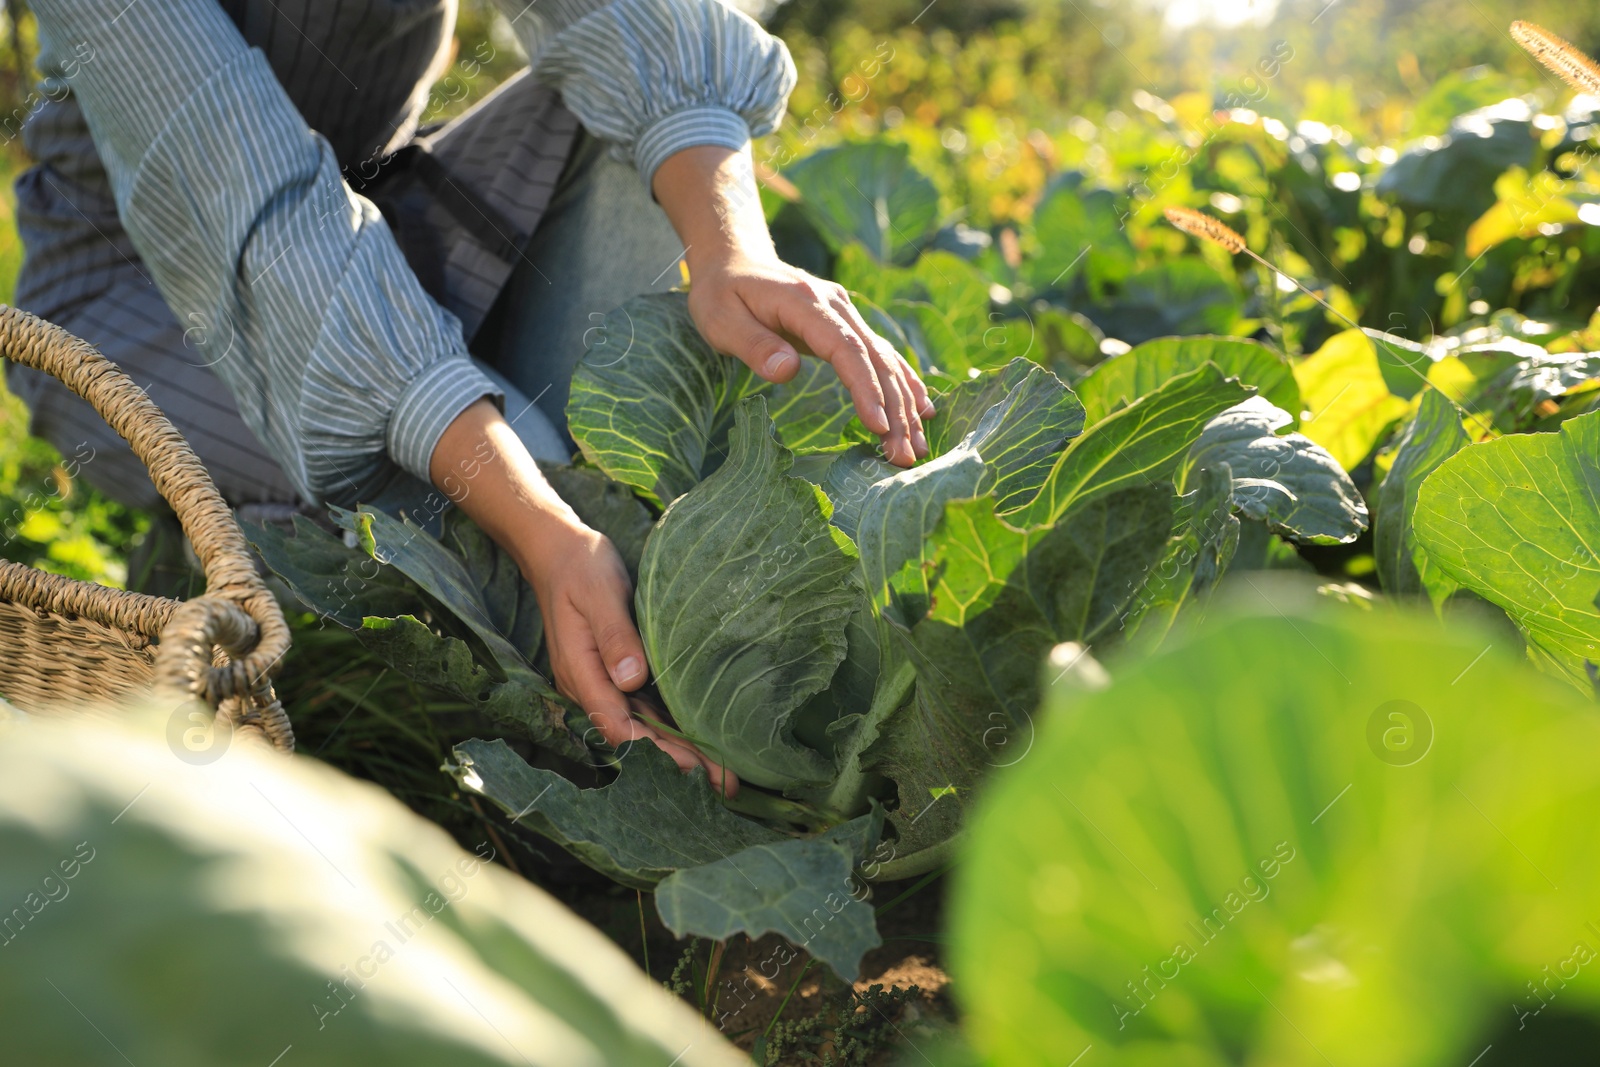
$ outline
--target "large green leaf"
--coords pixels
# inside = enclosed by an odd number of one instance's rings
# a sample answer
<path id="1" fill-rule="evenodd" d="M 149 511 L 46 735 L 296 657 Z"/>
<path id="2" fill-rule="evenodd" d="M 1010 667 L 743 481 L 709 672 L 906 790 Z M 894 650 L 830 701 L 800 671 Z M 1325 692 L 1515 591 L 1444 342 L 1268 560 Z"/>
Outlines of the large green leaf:
<path id="1" fill-rule="evenodd" d="M 486 615 L 496 632 L 503 635 L 523 660 L 532 661 L 543 638 L 543 624 L 535 594 L 510 553 L 502 549 L 457 507 L 444 515 L 441 544 L 459 558 L 465 570 L 469 588 L 477 593 Z M 405 555 L 396 568 L 405 571 Z"/>
<path id="2" fill-rule="evenodd" d="M 896 471 L 865 486 L 855 531 L 865 588 L 880 611 L 889 607 L 903 589 L 892 580 L 908 560 L 923 558 L 924 540 L 940 521 L 947 501 L 984 494 L 997 508 L 1031 498 L 1050 471 L 1056 455 L 1082 425 L 1082 411 L 1073 395 L 1050 372 L 1019 358 L 1001 372 L 992 372 L 956 387 L 941 397 L 942 411 L 928 437 L 933 458 L 909 470 Z M 919 616 L 924 609 L 920 602 L 892 609 L 903 622 Z"/>
<path id="3" fill-rule="evenodd" d="M 569 429 L 587 460 L 616 480 L 630 486 L 663 507 L 718 468 L 725 458 L 735 405 L 745 396 L 764 394 L 782 442 L 793 451 L 828 450 L 864 437 L 865 429 L 850 430 L 854 405 L 830 366 L 818 359 L 804 358 L 797 377 L 779 386 L 757 379 L 739 360 L 716 354 L 695 328 L 683 292 L 638 296 L 607 315 L 575 372 L 567 409 Z"/>
<path id="4" fill-rule="evenodd" d="M 920 598 L 908 607 L 898 603 L 906 589 L 894 579 L 909 560 L 922 561 L 926 536 L 941 522 L 947 501 L 978 496 L 987 474 L 979 452 L 968 443 L 910 470 L 903 471 L 872 486 L 864 503 L 857 535 L 864 586 L 876 609 L 904 622 L 919 616 L 926 607 Z M 920 570 L 916 585 L 921 586 Z"/>
<path id="5" fill-rule="evenodd" d="M 1163 553 L 1171 523 L 1173 494 L 1168 484 L 1131 486 L 1081 503 L 1054 526 L 1020 531 L 996 516 L 990 497 L 951 502 L 920 559 L 909 560 L 896 581 L 902 588 L 925 584 L 924 615 L 894 628 L 917 672 L 916 696 L 911 708 L 892 719 L 863 762 L 897 782 L 900 803 L 889 819 L 897 834 L 897 854 L 887 869 L 896 877 L 926 869 L 940 858 L 959 829 L 974 789 L 992 768 L 1019 760 L 1031 746 L 1040 670 L 1048 650 L 1060 641 L 1113 642 L 1151 569 Z M 937 562 L 932 582 L 922 559 Z"/>
<path id="6" fill-rule="evenodd" d="M 992 404 L 957 446 L 915 468 L 898 473 L 871 486 L 863 503 L 857 537 L 865 586 L 875 605 L 892 619 L 907 626 L 926 611 L 927 581 L 932 568 L 938 566 L 938 554 L 925 541 L 944 517 L 946 504 L 952 500 L 981 497 L 993 511 L 1001 499 L 1033 495 L 1068 427 L 1076 423 L 1076 404 L 1059 403 L 1063 397 L 1046 388 L 1033 388 L 1055 380 L 1047 372 L 1018 361 L 1022 379 L 1004 402 Z M 908 576 L 900 574 L 910 561 L 915 561 Z M 1008 478 L 1003 487 L 996 479 L 1001 474 Z"/>
<path id="7" fill-rule="evenodd" d="M 445 535 L 461 534 L 454 552 L 410 521 L 396 518 L 382 511 L 363 506 L 354 512 L 335 507 L 330 510 L 340 527 L 356 535 L 358 546 L 375 560 L 402 573 L 430 597 L 433 602 L 466 628 L 503 674 L 531 670 L 528 665 L 536 650 L 539 627 L 522 616 L 538 612 L 531 590 L 512 565 L 499 565 L 490 557 L 499 552 L 475 527 L 465 532 L 457 523 L 471 524 L 461 512 L 453 512 Z M 519 646 L 512 638 L 535 634 L 534 646 Z M 471 548 L 471 563 L 458 552 L 463 543 Z"/>
<path id="8" fill-rule="evenodd" d="M 925 614 L 910 625 L 921 682 L 943 694 L 946 703 L 994 704 L 1017 718 L 1032 712 L 1036 690 L 1033 675 L 1049 646 L 1068 639 L 1092 645 L 1119 629 L 1123 609 L 1131 602 L 1165 545 L 1171 525 L 1173 496 L 1170 485 L 1128 487 L 1076 507 L 1054 526 L 1023 531 L 1007 524 L 987 497 L 951 502 L 922 557 L 937 562 Z M 917 558 L 908 562 L 899 579 L 905 583 L 928 581 L 928 568 Z"/>
<path id="9" fill-rule="evenodd" d="M 845 981 L 856 981 L 863 954 L 881 944 L 872 907 L 864 900 L 864 884 L 854 877 L 854 869 L 878 841 L 882 826 L 882 813 L 873 812 L 815 837 L 754 845 L 706 865 L 680 870 L 661 881 L 654 894 L 664 924 L 679 937 L 694 935 L 724 940 L 741 933 L 753 939 L 774 931 L 829 966 Z"/>
<path id="10" fill-rule="evenodd" d="M 785 175 L 801 193 L 803 208 L 835 252 L 853 240 L 861 244 L 881 263 L 905 262 L 913 258 L 938 225 L 938 195 L 933 184 L 910 164 L 907 145 L 876 141 L 822 149 L 787 167 Z"/>
<path id="11" fill-rule="evenodd" d="M 250 527 L 249 536 L 267 563 L 313 611 L 354 631 L 360 642 L 409 679 L 457 695 L 504 727 L 572 758 L 583 758 L 585 747 L 564 725 L 569 705 L 494 626 L 490 609 L 479 598 L 461 593 L 473 580 L 464 565 L 430 537 L 385 516 L 374 521 L 366 512 L 346 513 L 344 518 L 355 528 L 365 530 L 367 551 L 351 548 L 313 523 L 297 517 L 293 537 L 269 523 Z M 379 563 L 368 551 L 383 552 L 371 530 L 377 521 L 384 546 L 405 545 L 388 558 L 410 564 L 415 559 L 431 560 L 451 581 L 432 575 L 428 592 L 395 565 Z M 511 578 L 501 569 L 497 576 L 503 583 L 495 593 L 502 622 L 518 633 L 515 607 L 531 610 L 531 596 L 504 591 Z M 521 626 L 525 638 L 538 628 L 524 614 Z M 455 598 L 449 605 L 433 589 Z M 429 568 L 413 566 L 419 575 Z M 464 515 L 451 522 L 465 524 Z"/>
<path id="12" fill-rule="evenodd" d="M 593 868 L 630 887 L 649 889 L 675 870 L 703 866 L 754 845 L 779 843 L 787 838 L 725 808 L 700 769 L 684 775 L 673 760 L 652 743 L 630 744 L 619 759 L 617 779 L 602 787 L 583 789 L 553 771 L 531 766 L 502 741 L 474 740 L 455 745 L 450 771 L 463 787 L 492 801 L 516 822 L 545 836 Z"/>
<path id="13" fill-rule="evenodd" d="M 564 725 L 569 704 L 533 669 L 526 667 L 496 670 L 496 665 L 484 663 L 479 647 L 431 627 L 409 613 L 390 617 L 368 616 L 356 634 L 359 640 L 404 677 L 462 698 L 464 702 L 506 727 L 521 727 L 531 739 L 549 745 L 554 750 L 575 759 L 584 759 L 586 749 Z"/>
<path id="14" fill-rule="evenodd" d="M 1193 442 L 1213 417 L 1250 396 L 1250 391 L 1209 363 L 1197 369 L 1171 378 L 1155 390 L 1091 426 L 1063 452 L 1035 498 L 1006 515 L 1012 525 L 1034 526 L 1052 524 L 1068 511 L 1124 487 L 1169 483 Z"/>
<path id="15" fill-rule="evenodd" d="M 1180 498 L 1173 520 L 1174 531 L 1159 562 L 1155 565 L 1127 611 L 1123 636 L 1133 647 L 1150 650 L 1160 644 L 1186 607 L 1192 610 L 1202 605 L 1231 563 L 1239 544 L 1242 523 L 1234 513 L 1234 484 L 1229 467 L 1203 467 L 1192 480 L 1194 486 Z"/>
<path id="16" fill-rule="evenodd" d="M 1302 422 L 1301 432 L 1330 452 L 1346 470 L 1353 470 L 1372 452 L 1392 424 L 1406 411 L 1406 402 L 1389 391 L 1374 343 L 1363 331 L 1352 329 L 1334 335 L 1316 352 L 1296 365 L 1295 374 L 1309 417 Z"/>
<path id="17" fill-rule="evenodd" d="M 282 579 L 309 610 L 346 628 L 358 630 L 366 616 L 392 617 L 422 610 L 424 602 L 419 587 L 396 568 L 384 566 L 361 551 L 351 547 L 304 516 L 293 517 L 293 535 L 275 523 L 243 523 L 247 537 L 272 572 Z"/>
<path id="18" fill-rule="evenodd" d="M 1195 370 L 1208 362 L 1216 365 L 1226 375 L 1255 388 L 1260 396 L 1297 418 L 1300 410 L 1300 393 L 1292 370 L 1283 357 L 1257 342 L 1229 337 L 1202 336 L 1161 338 L 1144 343 L 1095 367 L 1074 386 L 1092 424 L 1118 408 L 1154 391 L 1171 378 Z"/>
<path id="19" fill-rule="evenodd" d="M 1439 576 L 1446 588 L 1424 581 L 1423 572 L 1435 569 L 1426 561 L 1426 552 L 1418 542 L 1414 531 L 1413 514 L 1421 484 L 1441 463 L 1471 443 L 1455 405 L 1437 389 L 1430 389 L 1422 398 L 1416 415 L 1401 434 L 1392 464 L 1378 492 L 1374 534 L 1374 552 L 1379 577 L 1385 591 L 1394 594 L 1414 594 L 1429 589 L 1446 596 L 1454 583 Z"/>
<path id="20" fill-rule="evenodd" d="M 1543 651 L 1575 684 L 1590 690 L 1584 663 L 1600 664 L 1600 505 L 1600 411 L 1566 421 L 1559 433 L 1514 435 L 1462 449 L 1437 466 L 1418 491 L 1413 519 L 1415 535 L 1429 558 L 1446 576 L 1505 610 L 1534 646 Z"/>
<path id="21" fill-rule="evenodd" d="M 926 251 L 908 268 L 886 266 L 874 260 L 861 246 L 852 244 L 841 249 L 833 278 L 840 284 L 885 308 L 897 300 L 922 302 L 937 308 L 963 342 L 977 343 L 990 324 L 990 284 L 972 264 L 948 252 Z M 965 372 L 969 363 L 950 369 Z"/>
<path id="22" fill-rule="evenodd" d="M 1456 117 L 1443 137 L 1429 137 L 1410 145 L 1379 179 L 1376 191 L 1393 196 L 1408 208 L 1455 213 L 1468 218 L 1477 217 L 1495 203 L 1494 180 L 1512 166 L 1528 166 L 1535 150 L 1537 133 L 1531 125 L 1532 109 L 1524 100 L 1515 97 Z"/>
<path id="23" fill-rule="evenodd" d="M 826 685 L 845 654 L 844 623 L 857 604 L 855 546 L 828 520 L 832 507 L 817 486 L 787 473 L 793 458 L 776 440 L 761 397 L 740 403 L 725 465 L 669 507 L 646 546 L 635 600 L 641 632 L 659 689 L 681 728 L 714 757 L 754 784 L 777 788 L 831 777 L 831 765 L 819 753 L 793 740 L 792 713 Z"/>
<path id="24" fill-rule="evenodd" d="M 1040 250 L 1023 264 L 1022 274 L 1037 290 L 1068 289 L 1080 274 L 1086 275 L 1091 288 L 1097 292 L 1126 278 L 1134 269 L 1137 257 L 1129 240 L 1123 212 L 1114 193 L 1106 189 L 1082 190 L 1069 181 L 1056 181 L 1033 210 L 1032 229 Z"/>
<path id="25" fill-rule="evenodd" d="M 1600 985 L 1577 973 L 1600 949 L 1592 903 L 1600 897 L 1600 833 L 1591 814 L 1600 804 L 1600 722 L 1590 702 L 1529 670 L 1483 632 L 1443 630 L 1428 616 L 1337 608 L 1311 593 L 1282 597 L 1258 574 L 1267 602 L 1145 661 L 1123 663 L 1104 692 L 1056 688 L 1034 753 L 997 782 L 969 836 L 952 895 L 953 971 L 974 1044 L 993 1067 L 1096 1061 L 1136 1066 L 1253 1064 L 1393 1067 L 1582 1062 L 1600 1035 Z"/>
<path id="26" fill-rule="evenodd" d="M 1192 467 L 1227 465 L 1234 480 L 1234 502 L 1243 516 L 1267 523 L 1270 529 L 1304 543 L 1332 544 L 1353 542 L 1367 527 L 1368 511 L 1359 491 L 1333 456 L 1298 432 L 1279 436 L 1278 431 L 1292 423 L 1289 415 L 1260 397 L 1254 397 L 1213 418 L 1190 449 L 1189 462 Z"/>
<path id="27" fill-rule="evenodd" d="M 1020 357 L 1001 370 L 961 382 L 935 398 L 940 413 L 926 425 L 931 456 L 944 455 L 975 431 L 997 405 L 1004 405 L 993 430 L 983 435 L 979 450 L 994 479 L 990 491 L 995 495 L 1000 512 L 1018 506 L 1034 496 L 1063 447 L 1083 430 L 1085 419 L 1083 404 L 1049 371 Z"/>
<path id="28" fill-rule="evenodd" d="M 736 360 L 718 356 L 702 338 L 689 315 L 686 298 L 678 293 L 637 297 L 608 313 L 573 374 L 567 408 L 568 428 L 587 461 L 664 507 L 719 464 L 731 405 L 745 392 L 748 369 Z"/>
<path id="29" fill-rule="evenodd" d="M 732 1067 L 750 1063 L 681 1002 L 663 992 L 608 938 L 532 883 L 503 868 L 488 841 L 469 852 L 382 790 L 307 758 L 288 758 L 238 738 L 209 763 L 176 759 L 164 731 L 174 714 L 169 705 L 110 709 L 102 717 L 9 724 L 0 751 L 0 898 L 7 906 L 0 941 L 0 1026 L 6 1063 L 32 1067 L 257 1065 L 433 1067 Z"/>
<path id="30" fill-rule="evenodd" d="M 833 506 L 832 522 L 854 540 L 857 536 L 862 506 L 871 487 L 881 481 L 901 473 L 904 469 L 881 459 L 878 449 L 856 444 L 831 461 L 819 483 Z"/>

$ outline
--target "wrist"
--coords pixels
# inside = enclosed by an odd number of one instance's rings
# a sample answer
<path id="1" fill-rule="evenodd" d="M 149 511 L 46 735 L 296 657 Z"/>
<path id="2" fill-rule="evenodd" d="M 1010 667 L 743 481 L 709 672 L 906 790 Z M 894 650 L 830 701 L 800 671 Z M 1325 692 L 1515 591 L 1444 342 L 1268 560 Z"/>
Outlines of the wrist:
<path id="1" fill-rule="evenodd" d="M 653 184 L 656 196 L 685 246 L 685 259 L 692 277 L 715 272 L 740 259 L 764 259 L 776 257 L 774 247 L 765 221 L 748 148 L 735 150 L 716 145 L 701 145 L 681 150 L 669 157 L 657 169 Z"/>
<path id="2" fill-rule="evenodd" d="M 462 411 L 441 436 L 430 461 L 432 480 L 493 540 L 506 550 L 532 584 L 549 571 L 551 561 L 568 556 L 598 537 L 548 483 L 522 443 L 491 401 L 482 400 Z"/>
<path id="3" fill-rule="evenodd" d="M 685 257 L 691 280 L 707 278 L 716 275 L 734 272 L 741 264 L 758 264 L 774 262 L 778 259 L 773 243 L 763 230 L 759 238 L 731 235 L 719 242 L 709 242 L 688 251 Z"/>
<path id="4" fill-rule="evenodd" d="M 527 508 L 524 516 L 509 530 L 502 542 L 524 576 L 537 588 L 543 584 L 545 578 L 553 569 L 569 565 L 574 553 L 588 553 L 592 541 L 602 536 L 581 521 L 568 506 L 557 498 L 555 507 L 540 501 Z"/>

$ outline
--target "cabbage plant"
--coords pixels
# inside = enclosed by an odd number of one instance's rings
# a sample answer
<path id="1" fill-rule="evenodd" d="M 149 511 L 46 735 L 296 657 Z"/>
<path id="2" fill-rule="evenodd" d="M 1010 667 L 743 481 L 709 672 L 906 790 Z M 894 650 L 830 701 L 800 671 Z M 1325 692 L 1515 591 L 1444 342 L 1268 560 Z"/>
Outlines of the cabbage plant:
<path id="1" fill-rule="evenodd" d="M 809 359 L 797 380 L 774 386 L 704 345 L 679 293 L 639 297 L 611 314 L 574 378 L 568 414 L 581 464 L 550 474 L 581 516 L 614 537 L 636 577 L 636 612 L 659 696 L 680 731 L 747 783 L 738 797 L 725 801 L 650 746 L 611 757 L 615 780 L 591 789 L 523 760 L 503 739 L 464 741 L 451 768 L 461 782 L 618 882 L 652 890 L 671 929 L 713 937 L 777 930 L 850 977 L 876 938 L 860 881 L 910 877 L 947 862 L 983 779 L 1029 751 L 1045 653 L 1065 640 L 1103 651 L 1128 640 L 1152 647 L 1229 566 L 1244 521 L 1262 535 L 1319 543 L 1352 541 L 1367 524 L 1362 499 L 1332 455 L 1291 429 L 1300 403 L 1294 377 L 1283 358 L 1252 341 L 1204 337 L 1153 341 L 1106 361 L 1072 389 L 1032 360 L 925 367 L 937 388 L 928 459 L 905 471 L 882 461 L 830 367 Z M 307 524 L 293 537 L 257 530 L 264 556 L 310 605 L 355 628 L 400 670 L 473 699 L 517 737 L 575 759 L 594 758 L 582 717 L 539 676 L 537 608 L 513 567 L 464 517 L 447 516 L 441 538 L 365 507 L 335 515 L 359 547 L 351 550 Z M 373 581 L 338 599 L 352 565 L 373 571 Z"/>
<path id="2" fill-rule="evenodd" d="M 1500 632 L 1439 623 L 1430 613 L 1391 601 L 1362 610 L 1259 575 L 1225 593 L 1203 626 L 1151 656 L 1111 666 L 1109 685 L 1080 665 L 1047 695 L 1051 718 L 1033 755 L 983 798 L 951 891 L 952 965 L 971 1044 L 994 1067 L 1095 1060 L 1133 1065 L 1368 1064 L 1380 1067 L 1589 1062 L 1600 1034 L 1600 990 L 1590 973 L 1600 952 L 1594 807 L 1600 803 L 1600 725 L 1592 700 L 1533 670 Z"/>
<path id="3" fill-rule="evenodd" d="M 0 921 L 0 1026 L 4 1063 L 43 1067 L 125 1064 L 213 1067 L 224 1064 L 420 1067 L 736 1067 L 750 1061 L 640 970 L 616 944 L 549 895 L 498 865 L 495 845 L 483 840 L 468 851 L 381 790 L 309 759 L 289 759 L 218 730 L 200 750 L 179 742 L 191 709 L 154 704 L 75 717 L 0 717 L 0 888 L 7 910 Z"/>

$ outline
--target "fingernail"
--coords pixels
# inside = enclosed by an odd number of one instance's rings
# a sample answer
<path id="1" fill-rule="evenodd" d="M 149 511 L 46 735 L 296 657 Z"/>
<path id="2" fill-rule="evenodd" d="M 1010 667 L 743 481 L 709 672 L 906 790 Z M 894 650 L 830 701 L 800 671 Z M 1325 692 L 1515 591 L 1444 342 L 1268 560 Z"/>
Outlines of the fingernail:
<path id="1" fill-rule="evenodd" d="M 876 432 L 887 432 L 889 427 L 886 410 L 882 404 L 877 404 L 868 412 L 872 419 L 871 428 Z"/>
<path id="2" fill-rule="evenodd" d="M 614 669 L 614 678 L 619 683 L 630 683 L 637 680 L 643 669 L 642 663 L 639 658 L 630 655 L 619 662 Z"/>
<path id="3" fill-rule="evenodd" d="M 785 350 L 780 350 L 769 357 L 765 365 L 765 374 L 771 378 L 782 373 L 788 368 L 791 359 L 797 358 L 792 352 Z"/>
<path id="4" fill-rule="evenodd" d="M 913 438 L 916 451 L 925 454 L 928 449 L 928 443 L 924 433 L 919 427 L 913 431 Z"/>

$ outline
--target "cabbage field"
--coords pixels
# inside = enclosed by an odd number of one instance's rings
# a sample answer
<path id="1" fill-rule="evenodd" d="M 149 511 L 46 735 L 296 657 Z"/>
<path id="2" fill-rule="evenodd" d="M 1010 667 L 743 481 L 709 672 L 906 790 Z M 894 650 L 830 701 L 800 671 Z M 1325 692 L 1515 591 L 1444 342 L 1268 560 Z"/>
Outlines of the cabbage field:
<path id="1" fill-rule="evenodd" d="M 968 42 L 849 26 L 830 41 L 788 28 L 802 72 L 789 123 L 755 150 L 763 205 L 781 256 L 847 288 L 868 322 L 919 367 L 936 405 L 926 459 L 905 470 L 886 462 L 830 367 L 809 359 L 792 382 L 769 384 L 700 338 L 682 290 L 634 297 L 591 329 L 566 411 L 578 455 L 544 473 L 584 521 L 610 538 L 627 565 L 662 725 L 739 775 L 729 796 L 649 743 L 614 751 L 553 683 L 536 599 L 509 556 L 457 509 L 423 525 L 360 503 L 245 530 L 278 584 L 298 637 L 281 686 L 306 752 L 384 786 L 467 844 L 465 825 L 545 881 L 619 906 L 574 905 L 646 969 L 699 1013 L 681 1011 L 552 899 L 499 872 L 450 929 L 474 971 L 526 998 L 527 1042 L 557 1041 L 539 1009 L 576 1004 L 573 1063 L 724 1062 L 724 1038 L 765 1064 L 1288 1064 L 1475 1065 L 1588 1063 L 1600 1034 L 1600 819 L 1600 66 L 1547 29 L 1509 22 L 1503 63 L 1434 71 L 1406 109 L 1358 107 L 1356 90 L 1323 83 L 1296 119 L 1273 86 L 1309 44 L 1273 37 L 1251 56 L 1248 81 L 1166 94 L 1118 89 L 1111 109 L 1045 117 L 1029 59 L 1056 40 L 1041 15 Z M 370 875 L 359 891 L 399 908 L 408 849 L 448 867 L 452 846 L 418 819 L 372 843 L 355 824 L 379 798 L 306 773 Z M 407 1047 L 391 1027 L 429 975 L 411 959 L 396 1007 L 362 1006 L 332 1057 Z M 84 556 L 52 558 L 48 527 L 86 521 L 48 500 L 6 533 L 0 552 L 95 577 Z M 581 973 L 587 952 L 649 1007 L 646 1022 L 613 1032 L 623 996 Z M 0 820 L 0 837 L 67 846 L 42 814 Z M 51 791 L 94 776 L 65 757 L 39 772 Z M 828 989 L 847 998 L 829 1021 L 789 1007 L 798 990 L 812 1013 Z M 298 941 L 281 982 L 324 966 Z M 231 854 L 212 826 L 171 834 Z M 905 989 L 931 978 L 951 991 L 938 1000 Z M 960 76 L 983 88 L 979 100 L 950 97 Z M 884 978 L 908 959 L 913 941 L 917 978 Z M 13 981 L 0 954 L 0 1021 Z M 305 893 L 270 914 L 318 907 Z M 195 798 L 229 791 L 194 777 Z"/>

